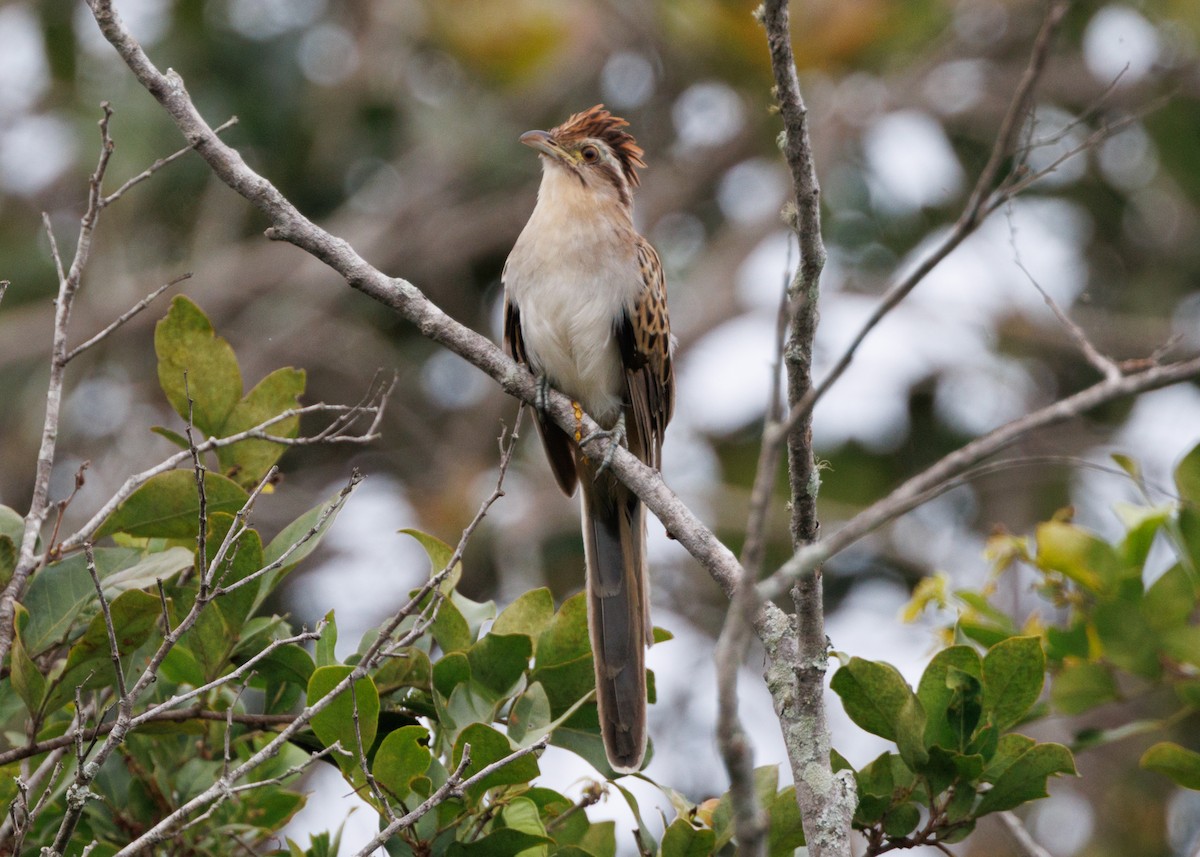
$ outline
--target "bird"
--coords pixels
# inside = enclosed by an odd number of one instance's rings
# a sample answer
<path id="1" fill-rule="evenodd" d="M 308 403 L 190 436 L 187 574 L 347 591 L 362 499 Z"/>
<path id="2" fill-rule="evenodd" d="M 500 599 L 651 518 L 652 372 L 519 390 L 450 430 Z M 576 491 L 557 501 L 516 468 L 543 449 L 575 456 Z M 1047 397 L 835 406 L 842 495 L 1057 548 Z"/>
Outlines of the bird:
<path id="1" fill-rule="evenodd" d="M 577 421 L 585 411 L 611 440 L 625 443 L 630 452 L 650 467 L 660 469 L 664 433 L 674 409 L 673 339 L 670 330 L 664 272 L 658 253 L 633 225 L 633 195 L 644 154 L 622 120 L 599 104 L 572 116 L 549 131 L 533 130 L 520 135 L 520 142 L 537 151 L 543 169 L 535 207 L 506 261 L 504 272 L 504 340 L 507 353 L 537 376 L 542 394 L 535 422 L 557 484 L 569 498 L 580 487 L 589 630 L 594 659 L 601 733 L 609 765 L 619 773 L 637 772 L 643 763 L 647 741 L 645 650 L 652 641 L 645 539 L 645 510 L 639 498 L 609 471 L 606 461 L 587 454 L 581 421 L 573 437 L 546 417 L 543 398 L 547 384 L 572 399 Z"/>

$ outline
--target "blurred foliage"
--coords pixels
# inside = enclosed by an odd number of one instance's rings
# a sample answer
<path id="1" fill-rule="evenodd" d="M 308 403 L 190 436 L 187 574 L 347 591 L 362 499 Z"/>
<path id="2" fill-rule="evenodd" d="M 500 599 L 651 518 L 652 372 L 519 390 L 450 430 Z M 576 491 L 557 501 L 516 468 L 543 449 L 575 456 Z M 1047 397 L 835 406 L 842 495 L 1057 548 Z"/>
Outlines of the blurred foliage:
<path id="1" fill-rule="evenodd" d="M 117 0 L 156 63 L 178 69 L 211 124 L 239 117 L 225 136 L 309 215 L 348 239 L 371 263 L 414 282 L 456 318 L 495 337 L 500 267 L 532 205 L 537 167 L 515 138 L 602 99 L 630 121 L 651 162 L 638 198 L 638 222 L 667 262 L 681 377 L 727 327 L 764 312 L 747 291 L 756 252 L 781 235 L 776 213 L 788 183 L 778 163 L 765 48 L 750 3 L 718 0 L 454 2 L 423 0 L 345 4 L 311 0 Z M 303 393 L 307 401 L 342 400 L 347 389 L 366 390 L 377 367 L 399 368 L 399 385 L 378 448 L 352 458 L 364 471 L 391 477 L 428 532 L 456 532 L 473 514 L 478 479 L 495 465 L 495 428 L 513 404 L 386 311 L 356 296 L 295 250 L 262 239 L 263 220 L 214 180 L 199 159 L 188 155 L 106 211 L 73 323 L 78 342 L 158 285 L 190 269 L 192 294 L 240 351 L 240 380 L 214 408 L 211 427 L 224 432 Z M 831 263 L 826 276 L 826 318 L 853 300 L 875 298 L 926 239 L 955 220 L 1024 66 L 1043 4 L 1018 0 L 815 0 L 792 8 L 794 40 L 814 131 Z M 1078 253 L 1079 293 L 1064 305 L 1103 351 L 1120 359 L 1144 357 L 1177 334 L 1176 352 L 1200 346 L 1200 158 L 1200 101 L 1195 60 L 1200 11 L 1190 0 L 1152 0 L 1136 5 L 1074 4 L 1038 92 L 1039 129 L 1053 136 L 1061 110 L 1073 141 L 1131 119 L 1128 133 L 1083 155 L 1027 195 L 1035 203 L 1061 203 L 1043 229 Z M 0 278 L 12 281 L 0 311 L 0 501 L 20 510 L 28 498 L 41 427 L 45 355 L 55 277 L 39 215 L 48 212 L 61 247 L 71 247 L 95 152 L 97 103 L 109 99 L 116 109 L 113 180 L 131 176 L 182 145 L 172 124 L 132 80 L 73 1 L 14 2 L 0 8 L 9 81 L 0 97 Z M 992 306 L 969 266 L 934 324 L 962 330 L 1015 376 L 931 363 L 919 377 L 893 379 L 902 407 L 889 409 L 874 387 L 860 394 L 854 421 L 890 424 L 881 442 L 842 430 L 824 444 L 823 526 L 828 529 L 982 428 L 954 417 L 1015 395 L 1028 405 L 1078 389 L 1096 377 L 1050 314 L 1013 303 L 977 316 L 953 312 L 958 304 Z M 77 465 L 91 459 L 90 480 L 64 516 L 68 530 L 133 473 L 175 451 L 170 429 L 147 441 L 128 427 L 175 422 L 181 398 L 160 395 L 147 320 L 139 320 L 71 365 L 54 499 L 67 497 Z M 522 520 L 482 527 L 468 551 L 460 592 L 482 601 L 544 581 L 555 594 L 575 591 L 583 563 L 576 518 L 533 451 L 512 470 L 522 480 Z M 735 548 L 757 456 L 759 412 L 714 428 L 689 415 L 726 409 L 688 387 L 668 442 L 666 476 Z M 1012 532 L 1029 531 L 1069 501 L 1096 520 L 1103 513 L 1065 465 L 1013 469 L 962 488 L 952 517 L 923 525 L 968 547 L 1000 521 Z M 913 206 L 889 203 L 870 144 L 885 118 L 914 114 L 930 121 L 965 178 Z M 1133 407 L 1121 402 L 1015 449 L 1068 463 L 1120 438 L 1141 456 L 1172 457 L 1195 442 L 1195 427 L 1168 407 L 1149 422 L 1172 437 L 1122 435 Z M 827 567 L 832 604 L 871 576 L 911 584 L 938 567 L 953 565 L 968 590 L 971 571 L 924 539 L 883 534 Z M 1137 778 L 1089 791 L 1094 803 L 1154 819 L 1129 831 L 1116 811 L 1100 811 L 1090 855 L 1166 853 L 1159 834 L 1166 792 Z M 259 526 L 281 532 L 346 472 L 341 451 L 308 447 L 283 458 L 283 484 Z M 707 630 L 718 626 L 725 602 L 701 571 L 677 552 L 655 566 L 658 602 Z M 1086 42 L 1103 13 L 1131 11 L 1153 34 L 1156 56 L 1115 83 Z M 214 464 L 214 492 L 243 493 L 280 450 L 251 440 Z M 303 601 L 289 574 L 258 608 L 314 623 L 326 608 Z M 1075 674 L 1049 659 L 1083 690 L 1147 677 L 1106 662 Z M 748 163 L 774 165 L 770 187 L 738 185 L 734 169 Z M 1152 693 L 1135 703 L 1149 722 L 1179 711 Z M 1187 769 L 1187 756 L 1156 750 L 1150 767 Z M 0 577 L 13 565 L 4 515 L 0 513 Z M 771 557 L 790 551 L 782 513 L 772 534 Z M 171 476 L 153 489 L 178 504 L 183 496 Z M 768 203 L 739 215 L 736 202 L 758 196 Z M 817 411 L 818 426 L 839 421 L 825 403 Z M 26 671 L 24 692 L 36 697 L 38 680 Z M 132 563 L 105 548 L 98 562 Z M 896 342 L 897 359 L 922 344 Z"/>

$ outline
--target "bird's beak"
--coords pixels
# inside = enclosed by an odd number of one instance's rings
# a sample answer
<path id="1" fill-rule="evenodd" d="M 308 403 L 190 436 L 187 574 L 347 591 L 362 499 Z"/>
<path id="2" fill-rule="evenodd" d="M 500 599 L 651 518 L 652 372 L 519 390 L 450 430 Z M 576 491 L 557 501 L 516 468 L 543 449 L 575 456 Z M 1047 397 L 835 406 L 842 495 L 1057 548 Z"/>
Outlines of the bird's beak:
<path id="1" fill-rule="evenodd" d="M 519 139 L 521 143 L 537 150 L 541 153 L 556 159 L 564 158 L 564 152 L 553 140 L 548 132 L 541 130 L 532 130 L 524 133 Z"/>

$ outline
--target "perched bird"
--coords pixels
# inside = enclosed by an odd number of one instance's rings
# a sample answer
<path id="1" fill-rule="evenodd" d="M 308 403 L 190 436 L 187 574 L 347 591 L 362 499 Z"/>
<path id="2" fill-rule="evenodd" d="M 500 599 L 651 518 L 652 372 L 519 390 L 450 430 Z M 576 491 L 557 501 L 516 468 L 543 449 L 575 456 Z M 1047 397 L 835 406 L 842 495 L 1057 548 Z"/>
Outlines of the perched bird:
<path id="1" fill-rule="evenodd" d="M 509 353 L 546 383 L 568 396 L 612 438 L 625 440 L 630 451 L 649 466 L 659 468 L 664 433 L 673 410 L 674 380 L 665 281 L 657 252 L 633 227 L 632 197 L 644 153 L 625 129 L 629 123 L 596 104 L 549 131 L 528 131 L 519 140 L 538 151 L 544 172 L 534 210 L 505 265 L 505 344 Z M 639 499 L 607 470 L 606 462 L 586 453 L 587 439 L 577 430 L 573 438 L 539 413 L 536 423 L 557 482 L 568 497 L 580 486 L 590 636 L 594 655 L 600 723 L 608 760 L 616 771 L 635 772 L 642 763 L 646 742 L 645 647 L 652 641 L 645 545 L 645 511 Z"/>

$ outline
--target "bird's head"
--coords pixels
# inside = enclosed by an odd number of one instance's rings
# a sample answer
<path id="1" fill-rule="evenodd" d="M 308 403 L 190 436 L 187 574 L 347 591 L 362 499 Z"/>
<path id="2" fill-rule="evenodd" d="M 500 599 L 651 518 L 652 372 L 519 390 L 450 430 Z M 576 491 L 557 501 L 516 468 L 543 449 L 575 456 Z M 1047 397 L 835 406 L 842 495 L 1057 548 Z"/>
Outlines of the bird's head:
<path id="1" fill-rule="evenodd" d="M 622 203 L 631 205 L 631 189 L 639 184 L 637 167 L 645 167 L 640 148 L 631 134 L 624 130 L 629 124 L 624 119 L 614 116 L 600 104 L 574 115 L 550 131 L 535 130 L 524 133 L 519 141 L 535 149 L 541 154 L 548 169 L 564 169 L 576 176 L 583 186 L 605 194 L 615 193 Z"/>

